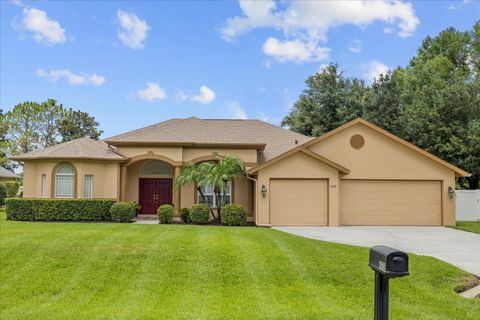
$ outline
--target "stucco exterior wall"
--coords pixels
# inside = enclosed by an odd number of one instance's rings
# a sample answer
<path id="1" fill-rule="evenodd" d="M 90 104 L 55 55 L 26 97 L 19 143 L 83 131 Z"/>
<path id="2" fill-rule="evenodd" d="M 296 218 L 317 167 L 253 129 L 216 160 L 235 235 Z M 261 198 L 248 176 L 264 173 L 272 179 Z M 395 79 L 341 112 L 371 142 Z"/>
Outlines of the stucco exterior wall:
<path id="1" fill-rule="evenodd" d="M 119 186 L 120 168 L 118 162 L 106 161 L 89 161 L 85 160 L 65 161 L 45 161 L 32 160 L 24 162 L 24 197 L 33 198 L 42 198 L 42 175 L 46 174 L 46 198 L 54 198 L 54 187 L 52 183 L 55 175 L 54 171 L 57 165 L 63 162 L 73 165 L 76 171 L 76 198 L 84 198 L 84 179 L 85 175 L 93 175 L 93 198 L 113 198 L 117 199 L 119 196 Z"/>
<path id="2" fill-rule="evenodd" d="M 357 124 L 308 147 L 312 151 L 340 164 L 350 170 L 350 174 L 343 176 L 342 179 L 366 179 L 389 180 L 433 180 L 442 182 L 442 207 L 443 225 L 453 225 L 455 221 L 455 199 L 450 197 L 448 193 L 448 186 L 455 188 L 455 175 L 454 171 L 383 135 L 361 124 Z M 364 146 L 359 149 L 354 149 L 350 144 L 351 137 L 356 134 L 361 135 L 364 139 Z"/>
<path id="3" fill-rule="evenodd" d="M 297 152 L 259 171 L 257 177 L 257 188 L 256 192 L 258 213 L 257 220 L 260 225 L 270 225 L 270 180 L 275 178 L 292 179 L 328 179 L 328 226 L 338 226 L 338 182 L 339 175 L 338 170 L 312 157 L 301 152 Z M 267 193 L 265 197 L 262 196 L 261 191 L 262 184 L 267 188 Z M 301 203 L 299 203 L 299 210 L 301 210 Z"/>

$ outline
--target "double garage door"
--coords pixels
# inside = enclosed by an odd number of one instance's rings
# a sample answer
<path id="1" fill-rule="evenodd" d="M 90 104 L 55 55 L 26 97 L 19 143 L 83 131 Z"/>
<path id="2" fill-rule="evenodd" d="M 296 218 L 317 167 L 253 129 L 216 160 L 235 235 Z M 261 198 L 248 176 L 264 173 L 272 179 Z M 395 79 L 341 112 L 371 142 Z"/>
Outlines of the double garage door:
<path id="1" fill-rule="evenodd" d="M 339 201 L 340 225 L 402 225 L 435 226 L 442 224 L 441 210 L 441 181 L 373 180 L 342 180 L 340 184 Z M 276 179 L 270 181 L 270 221 L 271 225 L 304 226 L 324 226 L 328 224 L 328 180 L 321 180 Z"/>

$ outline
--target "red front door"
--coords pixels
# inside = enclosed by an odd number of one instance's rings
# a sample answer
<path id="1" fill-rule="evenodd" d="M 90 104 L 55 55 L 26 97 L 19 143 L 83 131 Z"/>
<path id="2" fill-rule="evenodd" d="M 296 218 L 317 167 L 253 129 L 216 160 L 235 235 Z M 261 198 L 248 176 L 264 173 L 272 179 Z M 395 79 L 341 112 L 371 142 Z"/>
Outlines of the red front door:
<path id="1" fill-rule="evenodd" d="M 140 178 L 139 187 L 139 203 L 141 207 L 140 213 L 145 214 L 156 214 L 158 207 L 164 204 L 172 204 L 172 178 Z"/>

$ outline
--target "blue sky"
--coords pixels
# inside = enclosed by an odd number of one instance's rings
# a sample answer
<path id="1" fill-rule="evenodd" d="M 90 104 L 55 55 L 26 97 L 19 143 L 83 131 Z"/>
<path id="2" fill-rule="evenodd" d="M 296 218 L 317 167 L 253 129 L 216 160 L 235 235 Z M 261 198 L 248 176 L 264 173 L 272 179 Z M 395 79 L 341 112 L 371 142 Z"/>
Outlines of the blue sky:
<path id="1" fill-rule="evenodd" d="M 338 62 L 347 76 L 355 76 L 370 81 L 375 74 L 399 65 L 404 66 L 415 53 L 425 35 L 433 35 L 450 26 L 463 30 L 469 29 L 480 16 L 480 2 L 472 1 L 374 2 L 365 3 L 268 1 L 251 3 L 204 1 L 179 2 L 132 1 L 0 1 L 0 106 L 8 111 L 17 103 L 28 100 L 39 101 L 54 98 L 66 106 L 89 112 L 99 121 L 106 137 L 174 117 L 198 116 L 204 118 L 258 118 L 277 124 L 288 112 L 304 88 L 304 80 L 328 62 Z"/>

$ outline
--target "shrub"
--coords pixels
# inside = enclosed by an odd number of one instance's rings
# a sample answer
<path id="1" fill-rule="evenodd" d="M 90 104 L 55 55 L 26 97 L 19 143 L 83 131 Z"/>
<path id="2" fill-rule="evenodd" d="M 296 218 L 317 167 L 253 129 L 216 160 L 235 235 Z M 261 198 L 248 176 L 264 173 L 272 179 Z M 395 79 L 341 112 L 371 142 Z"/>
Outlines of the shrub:
<path id="1" fill-rule="evenodd" d="M 180 211 L 180 215 L 182 222 L 186 223 L 190 222 L 190 209 L 188 208 L 181 208 Z"/>
<path id="2" fill-rule="evenodd" d="M 190 210 L 190 218 L 191 222 L 198 224 L 207 224 L 209 220 L 210 214 L 208 206 L 205 204 L 194 204 Z"/>
<path id="3" fill-rule="evenodd" d="M 173 222 L 174 210 L 173 206 L 169 204 L 164 204 L 157 209 L 157 213 L 160 225 L 161 224 L 168 224 Z"/>
<path id="4" fill-rule="evenodd" d="M 134 207 L 135 213 L 135 217 L 137 217 L 139 215 L 141 207 L 137 202 L 133 201 L 126 201 L 129 203 Z"/>
<path id="5" fill-rule="evenodd" d="M 246 225 L 247 221 L 247 210 L 242 205 L 238 204 L 228 204 L 223 207 L 223 208 L 221 212 L 221 220 L 222 224 L 230 226 L 241 226 Z"/>
<path id="6" fill-rule="evenodd" d="M 43 199 L 21 198 L 10 198 L 6 200 L 6 212 L 8 220 L 29 221 L 90 221 L 111 220 L 110 209 L 117 200 L 111 199 Z"/>
<path id="7" fill-rule="evenodd" d="M 6 189 L 6 197 L 8 198 L 12 198 L 17 196 L 19 189 L 20 185 L 19 182 L 15 181 L 13 182 L 7 182 L 5 183 Z"/>
<path id="8" fill-rule="evenodd" d="M 0 206 L 3 206 L 5 204 L 5 200 L 7 193 L 6 185 L 2 182 L 0 182 Z"/>
<path id="9" fill-rule="evenodd" d="M 122 222 L 127 222 L 135 218 L 135 207 L 132 203 L 126 202 L 117 202 L 112 205 L 112 206 L 110 210 L 111 218 L 112 220 Z"/>

